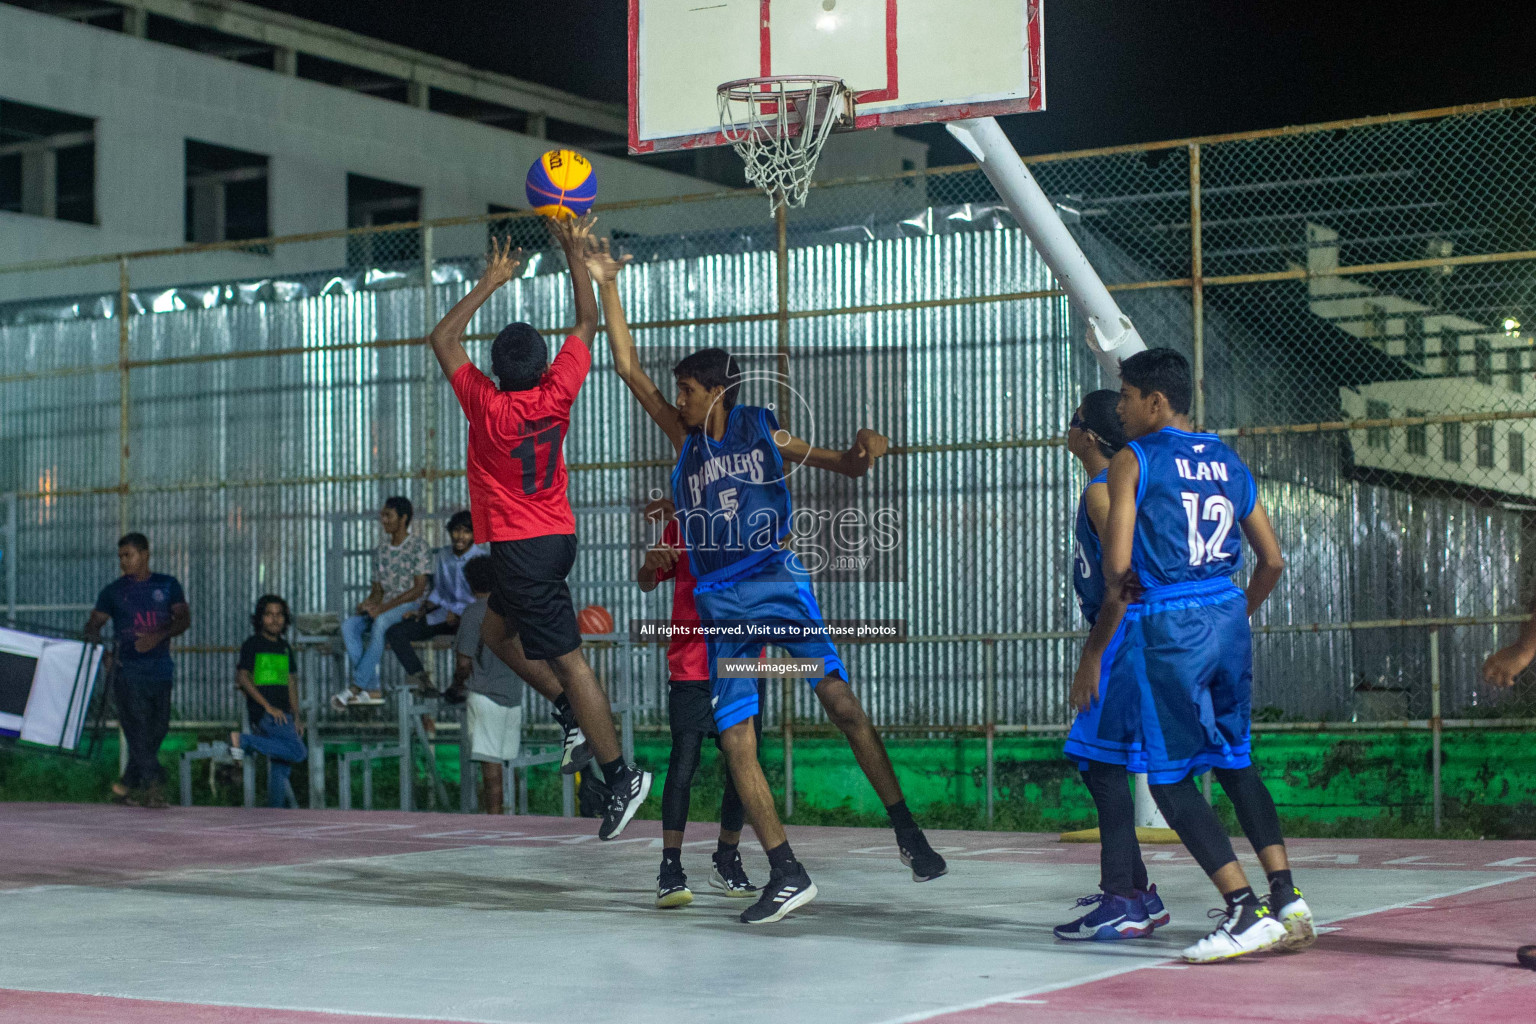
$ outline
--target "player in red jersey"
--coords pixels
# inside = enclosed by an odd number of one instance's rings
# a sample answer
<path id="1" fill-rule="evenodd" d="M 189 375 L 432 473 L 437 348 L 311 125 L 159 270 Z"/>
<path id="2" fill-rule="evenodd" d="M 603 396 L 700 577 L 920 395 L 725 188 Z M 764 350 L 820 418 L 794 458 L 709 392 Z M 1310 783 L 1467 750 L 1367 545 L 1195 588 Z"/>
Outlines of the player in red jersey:
<path id="1" fill-rule="evenodd" d="M 662 908 L 682 907 L 693 900 L 681 862 L 681 848 L 689 812 L 692 785 L 704 738 L 712 736 L 719 748 L 719 732 L 714 722 L 707 642 L 695 632 L 701 624 L 694 598 L 695 580 L 670 501 L 663 498 L 646 507 L 647 518 L 667 521 L 660 543 L 649 549 L 636 577 L 642 591 L 654 590 L 662 580 L 673 579 L 672 636 L 667 653 L 669 674 L 668 709 L 672 747 L 662 798 L 663 855 L 658 880 L 656 907 Z M 752 898 L 759 892 L 747 878 L 738 848 L 746 811 L 727 767 L 720 811 L 720 831 L 709 884 L 731 897 Z M 760 741 L 760 716 L 753 717 Z"/>
<path id="2" fill-rule="evenodd" d="M 565 250 L 575 295 L 576 325 L 551 364 L 543 338 L 530 323 L 512 323 L 501 329 L 490 350 L 495 383 L 471 362 L 461 342 L 467 326 L 483 304 L 520 269 L 523 255 L 506 244 L 492 246 L 482 277 L 431 332 L 428 341 L 469 422 L 466 473 L 477 543 L 489 543 L 497 577 L 482 637 L 515 671 L 523 659 L 546 662 L 558 682 L 557 718 L 564 707 L 579 726 L 614 793 L 599 830 L 600 839 L 617 838 L 649 793 L 652 776 L 624 763 L 608 699 L 580 650 L 580 637 L 567 581 L 576 553 L 575 521 L 567 495 L 567 475 L 562 451 L 572 406 L 591 366 L 590 347 L 599 323 L 598 307 L 582 255 L 593 224 L 589 219 L 549 220 L 551 232 Z M 567 727 L 567 754 L 573 751 L 576 731 Z"/>

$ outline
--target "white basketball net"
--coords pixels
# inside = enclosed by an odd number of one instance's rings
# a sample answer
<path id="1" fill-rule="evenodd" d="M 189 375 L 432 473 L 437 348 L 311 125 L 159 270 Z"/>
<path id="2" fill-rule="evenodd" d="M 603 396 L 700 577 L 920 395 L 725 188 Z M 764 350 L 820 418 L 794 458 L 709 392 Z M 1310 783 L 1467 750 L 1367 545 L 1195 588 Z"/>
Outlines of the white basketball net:
<path id="1" fill-rule="evenodd" d="M 718 88 L 718 103 L 722 133 L 744 161 L 747 180 L 767 193 L 772 209 L 804 206 L 818 156 L 835 126 L 851 127 L 853 120 L 853 97 L 840 79 L 821 76 L 775 76 L 727 82 Z"/>

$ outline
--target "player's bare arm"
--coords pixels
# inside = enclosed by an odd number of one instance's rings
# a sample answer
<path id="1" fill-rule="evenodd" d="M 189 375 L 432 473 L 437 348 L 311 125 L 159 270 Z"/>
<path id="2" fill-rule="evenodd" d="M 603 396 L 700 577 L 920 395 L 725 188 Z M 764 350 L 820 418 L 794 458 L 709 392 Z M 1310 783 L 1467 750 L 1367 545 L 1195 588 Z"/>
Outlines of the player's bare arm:
<path id="1" fill-rule="evenodd" d="M 240 668 L 237 672 L 237 686 L 245 695 L 256 702 L 266 713 L 271 715 L 277 723 L 281 723 L 287 720 L 287 716 L 268 702 L 255 685 L 250 672 Z M 291 706 L 297 707 L 296 703 Z"/>
<path id="2" fill-rule="evenodd" d="M 486 257 L 486 265 L 483 274 L 472 290 L 455 304 L 428 336 L 428 341 L 445 376 L 451 379 L 458 370 L 470 360 L 463 346 L 463 337 L 470 321 L 493 293 L 518 274 L 523 262 L 522 249 L 513 249 L 510 239 L 494 241 Z"/>
<path id="3" fill-rule="evenodd" d="M 190 607 L 185 603 L 178 603 L 170 608 L 170 621 L 163 627 L 137 635 L 134 644 L 135 650 L 141 653 L 147 653 L 159 645 L 187 631 L 191 624 Z"/>
<path id="4" fill-rule="evenodd" d="M 1482 667 L 1482 676 L 1488 683 L 1502 687 L 1511 687 L 1517 675 L 1524 671 L 1536 657 L 1536 603 L 1532 603 L 1532 617 L 1523 624 L 1517 641 L 1497 651 L 1487 659 Z"/>
<path id="5" fill-rule="evenodd" d="M 595 217 L 590 215 L 585 217 L 547 218 L 550 232 L 557 240 L 565 254 L 569 268 L 575 301 L 576 323 L 571 333 L 579 338 L 590 347 L 595 337 L 600 321 L 598 305 L 593 292 L 591 276 L 585 261 L 585 254 L 590 242 Z"/>
<path id="6" fill-rule="evenodd" d="M 1094 523 L 1103 542 L 1102 568 L 1105 579 L 1105 598 L 1081 656 L 1069 696 L 1069 702 L 1074 709 L 1086 709 L 1098 700 L 1102 659 L 1123 617 L 1134 582 L 1131 569 L 1131 559 L 1136 513 L 1136 490 L 1140 470 L 1134 452 L 1127 448 L 1116 454 L 1111 461 L 1104 495 L 1105 513 L 1102 523 Z M 1092 498 L 1090 498 L 1090 518 L 1092 518 Z"/>
<path id="7" fill-rule="evenodd" d="M 1254 566 L 1246 590 L 1247 612 L 1250 616 L 1259 608 L 1275 587 L 1285 567 L 1279 543 L 1262 502 L 1256 501 L 1253 511 L 1240 524 L 1244 535 L 1255 554 Z"/>
<path id="8" fill-rule="evenodd" d="M 793 462 L 813 468 L 823 469 L 853 478 L 863 477 L 878 459 L 886 454 L 889 444 L 888 438 L 869 428 L 859 430 L 853 443 L 845 451 L 839 452 L 815 447 L 783 430 L 777 432 L 773 440 L 785 461 Z"/>
<path id="9" fill-rule="evenodd" d="M 648 550 L 646 556 L 637 573 L 637 583 L 642 591 L 647 592 L 655 589 L 659 582 L 658 573 L 669 571 L 676 565 L 679 555 L 678 549 L 661 542 Z"/>
<path id="10" fill-rule="evenodd" d="M 589 245 L 585 257 L 586 267 L 597 286 L 611 351 L 617 373 L 648 415 L 667 435 L 676 450 L 681 450 L 687 433 L 674 405 L 668 401 L 640 364 L 617 285 L 618 276 L 631 259 L 630 255 L 615 256 L 606 238 Z"/>

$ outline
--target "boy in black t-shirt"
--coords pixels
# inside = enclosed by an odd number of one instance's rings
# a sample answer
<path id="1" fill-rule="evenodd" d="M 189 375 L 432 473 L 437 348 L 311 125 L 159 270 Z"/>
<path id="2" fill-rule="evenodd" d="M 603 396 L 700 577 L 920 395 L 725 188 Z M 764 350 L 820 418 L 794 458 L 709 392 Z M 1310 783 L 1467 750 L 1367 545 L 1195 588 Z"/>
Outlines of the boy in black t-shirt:
<path id="1" fill-rule="evenodd" d="M 237 666 L 237 682 L 246 697 L 253 733 L 230 733 L 231 755 L 239 762 L 247 750 L 266 754 L 269 760 L 268 807 L 285 807 L 291 767 L 306 760 L 307 749 L 301 737 L 296 712 L 298 697 L 291 650 L 284 636 L 291 619 L 286 601 L 277 595 L 265 595 L 258 599 L 252 621 L 255 632 L 242 645 Z"/>

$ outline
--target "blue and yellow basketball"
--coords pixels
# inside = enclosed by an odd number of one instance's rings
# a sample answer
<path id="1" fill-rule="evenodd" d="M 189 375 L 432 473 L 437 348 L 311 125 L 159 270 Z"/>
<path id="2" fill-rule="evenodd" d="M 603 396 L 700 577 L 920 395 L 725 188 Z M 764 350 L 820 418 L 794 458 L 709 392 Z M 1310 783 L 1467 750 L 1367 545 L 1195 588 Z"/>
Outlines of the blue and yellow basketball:
<path id="1" fill-rule="evenodd" d="M 562 218 L 585 215 L 595 202 L 597 192 L 595 172 L 589 160 L 575 151 L 562 149 L 545 152 L 530 168 L 526 180 L 526 194 L 531 207 L 541 215 Z"/>

